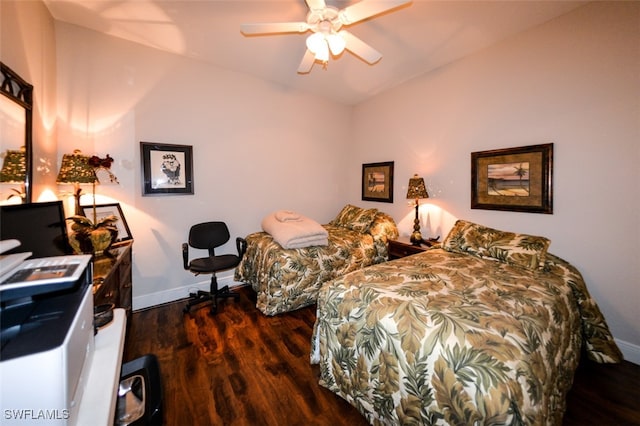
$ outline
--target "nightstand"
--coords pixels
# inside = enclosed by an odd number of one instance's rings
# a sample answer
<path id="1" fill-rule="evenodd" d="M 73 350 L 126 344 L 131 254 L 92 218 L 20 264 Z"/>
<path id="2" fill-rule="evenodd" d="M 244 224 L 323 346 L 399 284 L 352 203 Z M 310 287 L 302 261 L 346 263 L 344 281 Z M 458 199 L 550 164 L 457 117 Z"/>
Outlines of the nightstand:
<path id="1" fill-rule="evenodd" d="M 396 259 L 419 253 L 423 252 L 441 243 L 437 242 L 431 242 L 427 241 L 418 246 L 414 245 L 409 241 L 409 237 L 400 237 L 395 240 L 389 240 L 388 247 L 389 256 L 389 260 Z"/>

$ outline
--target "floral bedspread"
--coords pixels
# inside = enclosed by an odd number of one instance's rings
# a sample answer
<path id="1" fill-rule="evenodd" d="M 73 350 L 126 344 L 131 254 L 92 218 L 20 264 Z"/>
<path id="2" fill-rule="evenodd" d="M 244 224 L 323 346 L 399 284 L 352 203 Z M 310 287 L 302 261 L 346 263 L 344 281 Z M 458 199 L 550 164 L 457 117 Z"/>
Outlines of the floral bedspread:
<path id="1" fill-rule="evenodd" d="M 580 273 L 571 265 L 548 252 L 544 268 L 532 270 L 508 263 L 437 249 L 359 270 L 323 285 L 318 295 L 317 319 L 312 340 L 311 363 L 320 363 L 320 384 L 335 392 L 359 410 L 371 424 L 561 424 L 567 393 L 571 386 L 582 348 L 590 359 L 600 362 L 619 362 L 622 357 L 597 306 L 589 294 Z"/>
<path id="2" fill-rule="evenodd" d="M 386 215 L 380 221 L 380 226 L 374 226 L 368 233 L 330 224 L 322 225 L 329 233 L 329 244 L 325 246 L 315 246 L 298 249 L 283 249 L 267 232 L 257 232 L 246 236 L 247 248 L 240 264 L 235 271 L 235 280 L 251 284 L 253 289 L 257 292 L 257 308 L 266 315 L 274 315 L 290 311 L 316 303 L 318 290 L 324 282 L 331 280 L 351 271 L 387 260 L 387 236 L 397 236 L 397 229 L 392 219 Z"/>

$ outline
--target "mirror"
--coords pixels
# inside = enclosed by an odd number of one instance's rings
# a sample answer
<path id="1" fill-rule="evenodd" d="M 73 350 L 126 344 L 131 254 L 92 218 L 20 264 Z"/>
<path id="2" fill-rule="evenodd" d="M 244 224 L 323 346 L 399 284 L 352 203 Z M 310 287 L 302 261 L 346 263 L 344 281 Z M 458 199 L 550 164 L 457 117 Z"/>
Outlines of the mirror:
<path id="1" fill-rule="evenodd" d="M 24 188 L 23 202 L 28 203 L 32 201 L 32 131 L 33 87 L 7 66 L 0 61 L 1 82 L 0 93 L 5 96 L 0 96 L 0 130 L 0 147 L 2 147 L 3 160 L 2 179 L 8 183 L 15 183 L 15 176 L 19 175 Z M 24 166 L 19 166 L 17 161 L 12 164 L 8 164 L 9 159 L 18 155 L 22 150 L 24 154 Z M 19 167 L 23 169 L 24 173 L 17 171 Z"/>

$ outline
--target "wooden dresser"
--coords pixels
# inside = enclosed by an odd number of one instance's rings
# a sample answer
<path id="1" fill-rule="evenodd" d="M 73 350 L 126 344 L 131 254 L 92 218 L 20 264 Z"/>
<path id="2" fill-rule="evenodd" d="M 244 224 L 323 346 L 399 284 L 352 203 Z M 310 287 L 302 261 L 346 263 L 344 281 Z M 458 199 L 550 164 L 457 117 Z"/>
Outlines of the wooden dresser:
<path id="1" fill-rule="evenodd" d="M 116 308 L 121 308 L 125 310 L 127 319 L 130 318 L 132 307 L 132 247 L 133 241 L 131 240 L 120 244 L 110 249 L 109 254 L 96 257 L 93 262 L 93 282 L 94 306 L 105 304 L 114 304 Z"/>

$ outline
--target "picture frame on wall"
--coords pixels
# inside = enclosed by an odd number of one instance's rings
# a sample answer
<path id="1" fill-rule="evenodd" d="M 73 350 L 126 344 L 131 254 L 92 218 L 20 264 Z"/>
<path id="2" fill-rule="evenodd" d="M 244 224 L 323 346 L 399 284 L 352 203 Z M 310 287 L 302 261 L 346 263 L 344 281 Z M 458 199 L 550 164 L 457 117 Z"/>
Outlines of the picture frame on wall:
<path id="1" fill-rule="evenodd" d="M 553 214 L 553 143 L 476 152 L 471 153 L 471 209 L 497 210 L 549 214 Z"/>
<path id="2" fill-rule="evenodd" d="M 393 203 L 393 185 L 394 161 L 384 162 L 362 164 L 362 200 L 369 201 L 375 201 Z"/>
<path id="3" fill-rule="evenodd" d="M 119 203 L 106 203 L 108 204 L 84 205 L 81 206 L 82 214 L 93 222 L 98 222 L 104 218 L 112 215 L 118 218 L 114 225 L 115 225 L 118 231 L 117 239 L 113 242 L 117 243 L 130 240 L 133 238 L 130 230 L 120 205 Z M 94 216 L 94 206 L 95 208 L 95 219 Z"/>
<path id="4" fill-rule="evenodd" d="M 143 196 L 164 195 L 194 195 L 193 168 L 193 151 L 192 146 L 145 142 L 140 142 L 143 177 L 142 181 L 143 187 Z"/>

